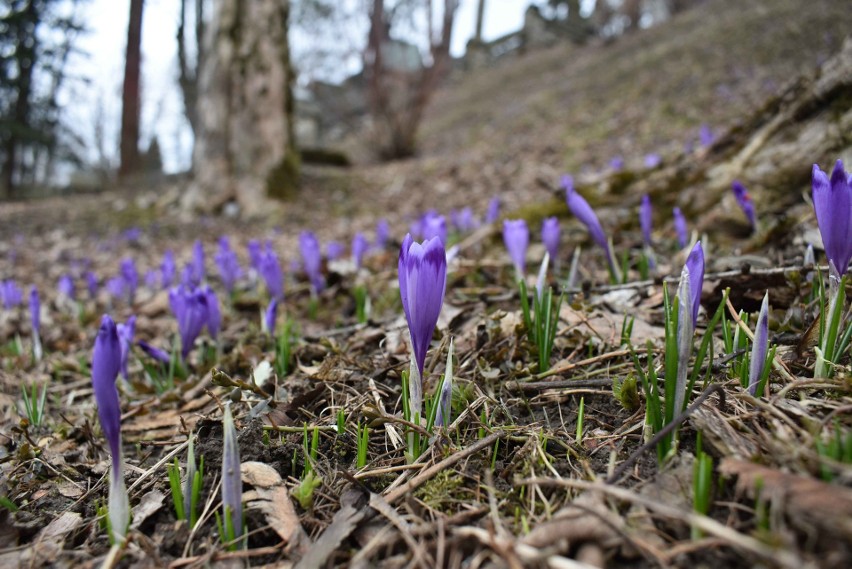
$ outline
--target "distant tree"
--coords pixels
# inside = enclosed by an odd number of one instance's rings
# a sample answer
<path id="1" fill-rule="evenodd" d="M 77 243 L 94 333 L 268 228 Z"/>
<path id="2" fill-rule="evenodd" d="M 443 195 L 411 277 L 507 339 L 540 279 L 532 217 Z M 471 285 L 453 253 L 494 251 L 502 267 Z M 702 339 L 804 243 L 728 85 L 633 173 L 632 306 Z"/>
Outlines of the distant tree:
<path id="1" fill-rule="evenodd" d="M 79 163 L 79 138 L 61 121 L 58 94 L 67 77 L 66 64 L 73 49 L 73 43 L 82 28 L 77 11 L 79 1 L 73 0 L 5 0 L 0 10 L 0 194 L 11 198 L 20 187 L 44 182 L 51 175 L 56 159 Z"/>
<path id="2" fill-rule="evenodd" d="M 144 0 L 130 0 L 130 10 L 128 24 L 124 77 L 122 93 L 122 106 L 120 148 L 120 161 L 119 176 L 126 176 L 137 171 L 140 165 L 139 139 L 140 125 L 140 78 L 141 56 L 141 35 L 143 16 Z"/>
<path id="3" fill-rule="evenodd" d="M 444 0 L 441 12 L 437 14 L 432 0 L 418 1 L 412 0 L 396 2 L 388 11 L 383 0 L 373 0 L 370 13 L 370 26 L 363 67 L 368 81 L 368 99 L 376 137 L 376 145 L 382 158 L 392 159 L 410 156 L 415 152 L 417 134 L 425 108 L 447 72 L 452 31 L 458 0 Z M 390 32 L 400 20 L 416 21 L 424 9 L 427 24 L 425 32 L 427 50 L 422 59 L 413 57 L 417 48 L 415 44 L 392 39 Z M 412 34 L 411 41 L 418 39 Z"/>
<path id="4" fill-rule="evenodd" d="M 197 99 L 198 95 L 198 71 L 202 67 L 205 53 L 203 39 L 205 35 L 206 25 L 204 9 L 205 0 L 191 0 L 194 5 L 194 19 L 195 29 L 192 38 L 186 33 L 187 23 L 187 0 L 180 0 L 180 16 L 177 34 L 178 60 L 179 76 L 178 80 L 182 95 L 187 120 L 194 137 L 197 135 L 198 121 Z M 190 46 L 194 48 L 195 56 L 194 62 L 190 56 Z"/>
<path id="5" fill-rule="evenodd" d="M 296 189 L 299 169 L 299 160 L 293 137 L 293 104 L 291 84 L 293 76 L 289 58 L 288 34 L 289 2 L 285 0 L 218 0 L 205 30 L 202 66 L 198 69 L 196 138 L 193 156 L 193 183 L 184 197 L 185 206 L 205 210 L 216 210 L 231 201 L 239 202 L 244 212 L 251 214 L 263 210 L 267 197 L 284 197 Z"/>

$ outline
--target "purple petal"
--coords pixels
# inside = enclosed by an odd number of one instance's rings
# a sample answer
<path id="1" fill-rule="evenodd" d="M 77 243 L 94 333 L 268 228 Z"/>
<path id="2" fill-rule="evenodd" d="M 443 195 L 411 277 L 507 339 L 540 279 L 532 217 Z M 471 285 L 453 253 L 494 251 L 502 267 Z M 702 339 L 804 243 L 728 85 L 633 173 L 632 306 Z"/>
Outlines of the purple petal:
<path id="1" fill-rule="evenodd" d="M 155 347 L 144 340 L 139 340 L 137 344 L 148 356 L 164 364 L 169 364 L 171 360 L 170 355 L 165 351 Z"/>
<path id="2" fill-rule="evenodd" d="M 703 249 L 699 240 L 691 251 L 686 261 L 686 265 L 689 271 L 690 291 L 691 297 L 692 319 L 694 327 L 697 320 L 701 299 L 705 266 L 704 255 Z"/>
<path id="3" fill-rule="evenodd" d="M 37 288 L 33 285 L 30 291 L 29 304 L 30 308 L 32 329 L 34 334 L 38 334 L 40 330 L 40 302 Z"/>
<path id="4" fill-rule="evenodd" d="M 606 236 L 602 227 L 594 211 L 585 199 L 573 189 L 573 184 L 566 185 L 566 202 L 573 215 L 587 227 L 591 237 L 596 244 L 609 254 L 609 249 Z"/>
<path id="5" fill-rule="evenodd" d="M 651 244 L 652 220 L 652 208 L 649 195 L 645 194 L 642 198 L 640 208 L 640 224 L 644 242 L 647 246 Z"/>
<path id="6" fill-rule="evenodd" d="M 541 231 L 541 237 L 546 249 L 552 260 L 556 261 L 560 242 L 560 228 L 558 219 L 555 217 L 550 217 L 543 220 Z"/>
<path id="7" fill-rule="evenodd" d="M 679 246 L 682 248 L 686 247 L 689 239 L 686 221 L 679 207 L 673 207 L 674 227 L 678 238 Z"/>
<path id="8" fill-rule="evenodd" d="M 91 369 L 93 389 L 98 408 L 99 419 L 105 436 L 109 444 L 114 470 L 118 470 L 121 453 L 121 435 L 120 430 L 121 412 L 116 380 L 120 370 L 121 358 L 121 348 L 116 326 L 114 322 L 108 315 L 104 315 L 94 346 Z"/>
<path id="9" fill-rule="evenodd" d="M 525 220 L 521 219 L 513 220 L 503 220 L 503 239 L 513 264 L 518 274 L 521 275 L 525 274 L 526 253 L 529 242 L 529 231 Z"/>
<path id="10" fill-rule="evenodd" d="M 852 186 L 844 169 L 842 161 L 837 160 L 830 179 L 815 163 L 813 167 L 812 194 L 814 207 L 820 232 L 827 257 L 841 275 L 847 271 L 849 263 L 852 258 L 852 219 Z"/>
<path id="11" fill-rule="evenodd" d="M 751 394 L 755 395 L 760 379 L 764 371 L 768 349 L 768 291 L 763 300 L 756 325 L 751 358 L 748 389 Z"/>

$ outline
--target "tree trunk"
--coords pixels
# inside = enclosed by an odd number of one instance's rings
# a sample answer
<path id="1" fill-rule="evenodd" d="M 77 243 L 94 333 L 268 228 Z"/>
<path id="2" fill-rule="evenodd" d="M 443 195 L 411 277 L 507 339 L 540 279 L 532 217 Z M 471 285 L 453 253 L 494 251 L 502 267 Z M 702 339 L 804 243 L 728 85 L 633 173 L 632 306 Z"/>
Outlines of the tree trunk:
<path id="1" fill-rule="evenodd" d="M 485 0 L 478 0 L 477 13 L 475 35 L 475 39 L 478 43 L 482 41 L 482 32 L 484 16 L 485 6 Z"/>
<path id="2" fill-rule="evenodd" d="M 288 0 L 221 0 L 213 13 L 204 38 L 204 56 L 198 75 L 197 110 L 197 134 L 193 155 L 194 179 L 184 198 L 184 206 L 210 211 L 217 210 L 230 201 L 236 201 L 246 214 L 261 212 L 268 197 L 287 197 L 295 191 L 298 179 L 299 163 L 293 137 L 291 84 L 292 78 L 287 40 Z"/>
<path id="3" fill-rule="evenodd" d="M 141 35 L 143 15 L 144 0 L 131 0 L 128 27 L 124 78 L 122 96 L 122 114 L 120 148 L 120 161 L 119 176 L 124 177 L 138 170 L 139 164 L 140 98 Z"/>

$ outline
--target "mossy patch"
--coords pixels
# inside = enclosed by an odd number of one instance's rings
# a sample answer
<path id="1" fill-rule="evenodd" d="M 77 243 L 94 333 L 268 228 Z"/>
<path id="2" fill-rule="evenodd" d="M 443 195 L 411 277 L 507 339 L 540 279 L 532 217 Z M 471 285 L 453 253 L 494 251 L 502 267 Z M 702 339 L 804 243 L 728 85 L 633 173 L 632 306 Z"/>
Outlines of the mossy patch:
<path id="1" fill-rule="evenodd" d="M 299 153 L 292 148 L 289 148 L 278 165 L 269 172 L 266 182 L 267 192 L 267 196 L 274 199 L 285 200 L 294 198 L 298 193 L 300 177 L 301 163 L 301 159 Z"/>

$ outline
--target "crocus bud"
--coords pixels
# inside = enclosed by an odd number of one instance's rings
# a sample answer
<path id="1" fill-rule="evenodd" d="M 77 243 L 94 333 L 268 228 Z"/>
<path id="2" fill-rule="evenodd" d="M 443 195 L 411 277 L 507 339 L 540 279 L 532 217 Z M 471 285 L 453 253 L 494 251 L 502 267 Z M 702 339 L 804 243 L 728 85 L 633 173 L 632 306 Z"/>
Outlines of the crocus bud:
<path id="1" fill-rule="evenodd" d="M 207 298 L 204 292 L 200 290 L 190 290 L 182 285 L 171 289 L 169 293 L 169 300 L 171 309 L 177 320 L 179 333 L 181 337 L 182 357 L 185 360 L 192 348 L 195 341 L 203 328 L 208 322 Z"/>
<path id="2" fill-rule="evenodd" d="M 442 306 L 445 292 L 447 266 L 445 248 L 438 237 L 421 243 L 416 243 L 408 233 L 403 241 L 398 262 L 398 274 L 401 298 L 410 333 L 413 356 L 412 375 L 409 386 L 412 416 L 422 410 L 422 378 L 426 355 Z"/>
<path id="3" fill-rule="evenodd" d="M 230 244 L 227 236 L 222 236 L 219 241 L 219 247 L 217 252 L 214 256 L 214 260 L 217 266 L 220 278 L 225 289 L 229 294 L 233 292 L 237 280 L 242 276 L 242 271 L 236 253 L 230 248 Z"/>
<path id="4" fill-rule="evenodd" d="M 278 306 L 278 300 L 273 298 L 266 310 L 262 322 L 263 330 L 274 336 L 276 329 L 277 310 Z"/>
<path id="5" fill-rule="evenodd" d="M 361 269 L 363 258 L 369 248 L 369 244 L 363 233 L 357 232 L 353 239 L 351 248 L 353 261 L 357 270 Z"/>
<path id="6" fill-rule="evenodd" d="M 110 316 L 104 315 L 94 346 L 91 369 L 93 387 L 100 423 L 110 449 L 111 458 L 110 483 L 108 506 L 108 513 L 113 537 L 116 542 L 123 541 L 128 527 L 130 510 L 128 498 L 123 476 L 123 462 L 121 446 L 121 411 L 116 382 L 121 363 L 121 348 L 116 326 Z"/>
<path id="7" fill-rule="evenodd" d="M 486 215 L 486 223 L 490 224 L 495 222 L 499 219 L 501 203 L 499 197 L 493 197 L 489 202 Z"/>
<path id="8" fill-rule="evenodd" d="M 153 359 L 163 364 L 169 364 L 171 360 L 170 355 L 165 351 L 155 347 L 144 340 L 140 340 L 136 343 L 145 353 Z"/>
<path id="9" fill-rule="evenodd" d="M 261 254 L 258 261 L 258 271 L 263 278 L 270 298 L 279 299 L 283 299 L 284 293 L 283 275 L 279 261 L 276 254 L 268 242 L 266 248 Z"/>
<path id="10" fill-rule="evenodd" d="M 60 277 L 57 287 L 58 294 L 70 300 L 74 300 L 74 284 L 72 279 L 70 275 L 65 274 Z"/>
<path id="11" fill-rule="evenodd" d="M 650 153 L 644 156 L 644 164 L 646 168 L 651 169 L 657 168 L 661 164 L 662 160 L 661 156 L 656 153 Z"/>
<path id="12" fill-rule="evenodd" d="M 562 176 L 562 186 L 566 192 L 566 201 L 569 208 L 575 217 L 586 226 L 592 240 L 600 247 L 604 250 L 612 274 L 619 280 L 619 270 L 607 238 L 601 225 L 594 211 L 588 203 L 580 194 L 575 191 L 572 177 L 568 175 Z"/>
<path id="13" fill-rule="evenodd" d="M 433 212 L 429 212 L 423 216 L 421 223 L 422 240 L 428 240 L 434 237 L 438 237 L 446 248 L 448 235 L 446 220 L 444 216 Z"/>
<path id="14" fill-rule="evenodd" d="M 90 298 L 92 299 L 96 298 L 98 290 L 99 283 L 97 277 L 94 272 L 88 271 L 85 276 L 86 280 L 87 288 Z"/>
<path id="15" fill-rule="evenodd" d="M 128 301 L 132 306 L 139 280 L 138 273 L 135 263 L 132 258 L 127 258 L 121 261 L 120 270 L 121 278 L 125 281 Z"/>
<path id="16" fill-rule="evenodd" d="M 560 228 L 558 218 L 554 217 L 550 217 L 543 220 L 541 230 L 541 237 L 547 252 L 552 260 L 556 261 L 558 258 L 558 253 L 560 241 Z"/>
<path id="17" fill-rule="evenodd" d="M 529 241 L 529 231 L 525 220 L 521 219 L 513 220 L 503 220 L 503 239 L 515 269 L 518 280 L 523 277 L 525 273 L 526 253 Z"/>
<path id="18" fill-rule="evenodd" d="M 699 138 L 701 145 L 705 147 L 709 147 L 715 141 L 715 136 L 712 131 L 709 125 L 705 123 L 701 125 L 699 132 Z"/>
<path id="19" fill-rule="evenodd" d="M 199 286 L 206 276 L 205 263 L 205 256 L 202 243 L 199 239 L 194 242 L 191 261 L 188 267 L 190 280 L 191 284 L 196 287 Z"/>
<path id="20" fill-rule="evenodd" d="M 741 182 L 735 180 L 732 184 L 732 190 L 739 206 L 747 218 L 750 225 L 754 228 L 756 227 L 756 219 L 754 206 L 746 189 Z"/>
<path id="21" fill-rule="evenodd" d="M 704 258 L 703 249 L 699 240 L 694 247 L 687 259 L 682 271 L 677 293 L 678 303 L 678 327 L 677 331 L 678 361 L 675 395 L 675 414 L 682 413 L 686 392 L 688 363 L 692 352 L 694 332 L 700 303 L 704 272 Z"/>
<path id="22" fill-rule="evenodd" d="M 755 328 L 749 373 L 749 381 L 748 390 L 751 395 L 755 395 L 762 376 L 764 372 L 768 348 L 768 290 L 763 299 Z"/>
<path id="23" fill-rule="evenodd" d="M 21 304 L 22 300 L 22 294 L 16 283 L 12 279 L 8 279 L 0 283 L 0 297 L 2 297 L 3 305 L 5 309 L 9 310 Z"/>
<path id="24" fill-rule="evenodd" d="M 33 285 L 30 291 L 29 303 L 30 307 L 32 333 L 33 339 L 33 356 L 36 361 L 40 361 L 42 357 L 42 347 L 40 337 L 40 302 L 37 288 Z"/>
<path id="25" fill-rule="evenodd" d="M 386 245 L 390 237 L 390 231 L 388 222 L 384 219 L 380 219 L 377 223 L 376 228 L 376 234 L 375 247 L 378 249 L 383 249 Z"/>
<path id="26" fill-rule="evenodd" d="M 679 207 L 673 207 L 674 228 L 678 239 L 679 247 L 684 248 L 687 246 L 689 239 L 686 221 Z"/>
<path id="27" fill-rule="evenodd" d="M 812 174 L 812 200 L 825 252 L 832 270 L 832 275 L 836 281 L 846 273 L 852 256 L 852 181 L 844 168 L 842 160 L 837 160 L 830 178 L 814 163 Z"/>
<path id="28" fill-rule="evenodd" d="M 223 429 L 224 435 L 222 460 L 221 485 L 222 503 L 225 516 L 229 515 L 233 529 L 235 539 L 242 537 L 242 484 L 240 470 L 240 457 L 236 430 L 229 402 L 225 407 L 223 422 Z"/>
<path id="29" fill-rule="evenodd" d="M 319 242 L 315 234 L 309 231 L 301 231 L 299 238 L 299 243 L 304 269 L 311 283 L 314 293 L 322 292 L 325 286 L 325 280 L 322 274 L 321 264 L 322 260 Z"/>
<path id="30" fill-rule="evenodd" d="M 128 365 L 130 349 L 132 345 L 135 332 L 136 315 L 132 315 L 124 325 L 120 323 L 116 325 L 120 346 L 120 369 L 123 379 L 128 381 Z"/>
<path id="31" fill-rule="evenodd" d="M 652 208 L 649 194 L 645 194 L 642 198 L 640 208 L 640 225 L 643 237 L 643 241 L 646 246 L 650 246 L 652 243 L 651 237 L 652 227 Z"/>
<path id="32" fill-rule="evenodd" d="M 163 260 L 161 264 L 161 285 L 164 289 L 170 287 L 174 284 L 177 271 L 174 255 L 171 250 L 167 250 L 164 254 Z"/>
<path id="33" fill-rule="evenodd" d="M 38 335 L 40 331 L 40 301 L 37 288 L 33 285 L 30 290 L 29 304 L 30 308 L 32 329 L 34 334 Z"/>
<path id="34" fill-rule="evenodd" d="M 330 241 L 326 247 L 326 258 L 330 261 L 337 260 L 344 254 L 345 250 L 345 246 L 341 243 L 337 241 Z"/>

